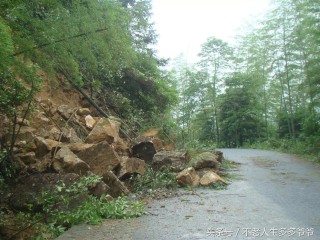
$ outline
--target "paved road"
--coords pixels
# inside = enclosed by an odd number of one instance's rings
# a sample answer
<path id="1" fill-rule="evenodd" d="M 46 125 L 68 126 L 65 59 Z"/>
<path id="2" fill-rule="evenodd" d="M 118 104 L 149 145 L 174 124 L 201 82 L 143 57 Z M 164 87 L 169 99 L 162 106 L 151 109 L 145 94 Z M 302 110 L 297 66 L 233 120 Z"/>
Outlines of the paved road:
<path id="1" fill-rule="evenodd" d="M 216 191 L 208 189 L 197 189 L 195 195 L 188 194 L 173 198 L 156 201 L 149 205 L 147 209 L 150 214 L 136 219 L 116 221 L 106 221 L 100 226 L 93 226 L 81 225 L 73 228 L 58 238 L 60 240 L 66 240 L 75 239 L 79 240 L 92 239 L 134 239 L 138 240 L 149 239 L 156 240 L 187 239 L 265 239 L 320 240 L 320 166 L 309 162 L 300 160 L 290 155 L 267 151 L 231 149 L 221 149 L 227 159 L 239 162 L 241 165 L 236 173 L 239 179 L 234 181 L 227 190 Z"/>

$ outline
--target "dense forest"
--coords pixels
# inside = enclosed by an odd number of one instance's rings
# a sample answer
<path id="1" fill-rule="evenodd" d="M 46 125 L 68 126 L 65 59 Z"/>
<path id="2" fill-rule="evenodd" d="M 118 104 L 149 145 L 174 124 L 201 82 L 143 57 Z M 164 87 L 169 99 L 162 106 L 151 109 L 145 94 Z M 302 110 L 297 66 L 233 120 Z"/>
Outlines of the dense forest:
<path id="1" fill-rule="evenodd" d="M 177 99 L 175 90 L 170 84 L 166 74 L 158 66 L 165 64 L 165 60 L 157 58 L 153 48 L 156 41 L 156 35 L 150 22 L 151 12 L 151 2 L 147 0 L 113 0 L 97 1 L 75 0 L 49 0 L 15 1 L 7 0 L 0 3 L 0 60 L 0 75 L 1 79 L 0 92 L 0 113 L 4 114 L 12 120 L 10 128 L 12 136 L 9 142 L 5 134 L 1 134 L 1 166 L 2 175 L 8 175 L 7 171 L 12 162 L 12 153 L 15 139 L 17 118 L 26 116 L 32 107 L 34 97 L 41 87 L 44 81 L 49 84 L 53 94 L 57 91 L 62 91 L 58 80 L 63 81 L 63 86 L 84 91 L 110 115 L 114 115 L 127 121 L 133 129 L 138 129 L 142 126 L 155 124 L 160 121 L 159 116 L 165 115 L 169 108 Z"/>
<path id="2" fill-rule="evenodd" d="M 70 87 L 86 91 L 102 108 L 123 119 L 134 129 L 158 127 L 180 148 L 203 146 L 212 148 L 219 147 L 235 147 L 252 146 L 258 143 L 265 146 L 303 149 L 310 153 L 318 153 L 319 149 L 320 114 L 319 109 L 320 79 L 318 71 L 320 66 L 320 6 L 316 0 L 293 0 L 273 1 L 271 9 L 265 18 L 237 39 L 237 45 L 231 46 L 227 43 L 214 37 L 209 38 L 202 46 L 199 56 L 200 61 L 192 66 L 188 65 L 181 59 L 174 64 L 174 69 L 169 71 L 164 67 L 168 60 L 158 58 L 155 48 L 157 35 L 150 20 L 152 12 L 150 0 L 106 0 L 102 1 L 70 0 L 57 1 L 49 0 L 13 1 L 8 0 L 0 2 L 0 53 L 1 57 L 0 68 L 1 83 L 0 88 L 0 111 L 13 120 L 13 134 L 17 117 L 23 117 L 30 108 L 35 94 L 40 88 L 45 77 L 53 89 L 58 88 L 57 78 L 65 80 L 64 84 Z M 7 139 L 0 139 L 2 175 L 10 164 L 14 138 L 9 145 Z"/>
<path id="3" fill-rule="evenodd" d="M 320 66 L 320 6 L 317 0 L 284 0 L 282 1 L 273 1 L 270 10 L 262 20 L 257 22 L 238 38 L 236 46 L 231 46 L 227 43 L 214 37 L 209 38 L 202 46 L 199 55 L 199 62 L 191 66 L 181 57 L 176 59 L 175 67 L 172 73 L 176 80 L 180 95 L 180 102 L 173 117 L 181 128 L 181 142 L 185 145 L 213 145 L 223 147 L 235 147 L 254 146 L 275 148 L 279 147 L 296 149 L 305 153 L 318 153 L 319 149 L 320 104 L 319 106 L 320 82 L 319 72 Z"/>

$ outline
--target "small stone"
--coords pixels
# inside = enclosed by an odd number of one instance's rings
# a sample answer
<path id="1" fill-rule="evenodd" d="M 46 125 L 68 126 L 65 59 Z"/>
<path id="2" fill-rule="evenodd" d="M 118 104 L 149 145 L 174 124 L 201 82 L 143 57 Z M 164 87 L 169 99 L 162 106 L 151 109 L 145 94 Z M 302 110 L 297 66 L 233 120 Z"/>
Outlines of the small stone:
<path id="1" fill-rule="evenodd" d="M 95 126 L 96 122 L 94 118 L 90 115 L 87 115 L 85 118 L 85 124 L 87 128 L 91 129 Z"/>
<path id="2" fill-rule="evenodd" d="M 89 108 L 79 108 L 76 113 L 80 116 L 84 116 L 90 114 L 91 112 Z"/>

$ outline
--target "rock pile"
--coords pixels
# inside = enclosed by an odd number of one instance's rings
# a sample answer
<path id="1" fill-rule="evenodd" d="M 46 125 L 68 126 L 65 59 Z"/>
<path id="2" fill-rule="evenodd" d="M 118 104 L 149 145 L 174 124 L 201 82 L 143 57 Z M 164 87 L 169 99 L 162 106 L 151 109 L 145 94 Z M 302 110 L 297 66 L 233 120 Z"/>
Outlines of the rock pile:
<path id="1" fill-rule="evenodd" d="M 177 182 L 182 186 L 205 186 L 217 181 L 226 182 L 216 174 L 220 167 L 223 153 L 215 151 L 198 151 L 195 156 L 191 156 L 185 151 L 167 151 L 159 138 L 149 134 L 143 135 L 130 144 L 120 137 L 119 131 L 121 123 L 114 118 L 95 117 L 89 108 L 71 108 L 66 105 L 57 106 L 48 99 L 38 102 L 43 111 L 35 114 L 29 121 L 20 119 L 21 129 L 17 138 L 14 157 L 19 164 L 21 172 L 28 173 L 24 180 L 18 184 L 17 189 L 23 188 L 24 183 L 32 181 L 36 175 L 40 179 L 49 172 L 52 179 L 57 179 L 61 175 L 74 174 L 78 176 L 89 175 L 96 175 L 101 177 L 102 181 L 94 190 L 94 195 L 99 196 L 105 194 L 116 197 L 129 192 L 123 181 L 133 175 L 144 174 L 146 164 L 150 165 L 154 170 L 160 170 L 164 168 L 168 168 L 177 173 Z M 28 191 L 17 193 L 21 199 L 26 199 L 20 194 L 31 195 Z M 40 188 L 48 190 L 52 184 Z"/>

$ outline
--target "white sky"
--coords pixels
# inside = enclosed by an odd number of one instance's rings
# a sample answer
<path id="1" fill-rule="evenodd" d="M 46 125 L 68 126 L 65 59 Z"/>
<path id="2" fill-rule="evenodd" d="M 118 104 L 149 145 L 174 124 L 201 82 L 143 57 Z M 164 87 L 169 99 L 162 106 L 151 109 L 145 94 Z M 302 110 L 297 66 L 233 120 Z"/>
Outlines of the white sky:
<path id="1" fill-rule="evenodd" d="M 231 43 L 233 38 L 237 33 L 241 33 L 239 29 L 245 22 L 253 17 L 261 16 L 268 6 L 270 0 L 152 0 L 153 6 L 153 19 L 158 36 L 158 41 L 157 48 L 159 57 L 172 59 L 183 53 L 186 57 L 188 62 L 195 62 L 201 46 L 208 38 L 213 36 Z"/>

